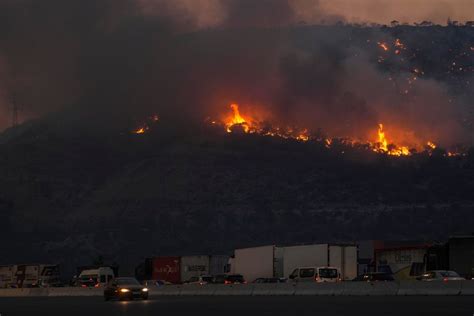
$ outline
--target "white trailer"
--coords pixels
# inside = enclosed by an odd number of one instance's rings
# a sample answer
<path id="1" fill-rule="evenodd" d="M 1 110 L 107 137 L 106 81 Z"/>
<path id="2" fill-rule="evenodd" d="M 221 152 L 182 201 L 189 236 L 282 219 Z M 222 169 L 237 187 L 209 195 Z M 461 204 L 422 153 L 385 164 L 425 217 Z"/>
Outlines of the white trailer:
<path id="1" fill-rule="evenodd" d="M 210 275 L 210 256 L 183 256 L 180 261 L 181 267 L 180 269 L 181 273 L 181 282 L 185 282 L 194 277 L 198 277 L 204 275 Z"/>
<path id="2" fill-rule="evenodd" d="M 16 265 L 5 265 L 0 267 L 0 288 L 11 287 L 33 287 L 39 286 L 44 287 L 55 286 L 59 284 L 60 282 L 59 266 L 52 264 L 20 264 Z"/>
<path id="3" fill-rule="evenodd" d="M 269 278 L 276 275 L 278 267 L 278 260 L 275 260 L 279 250 L 273 245 L 268 246 L 240 249 L 236 249 L 234 253 L 234 258 L 230 261 L 231 265 L 231 273 L 236 274 L 241 274 L 247 282 L 252 282 L 258 278 Z"/>
<path id="4" fill-rule="evenodd" d="M 353 245 L 341 245 L 319 244 L 307 245 L 299 246 L 283 247 L 283 267 L 284 277 L 289 277 L 296 268 L 303 267 L 335 267 L 340 271 L 342 280 L 351 280 L 357 276 L 357 246 Z"/>

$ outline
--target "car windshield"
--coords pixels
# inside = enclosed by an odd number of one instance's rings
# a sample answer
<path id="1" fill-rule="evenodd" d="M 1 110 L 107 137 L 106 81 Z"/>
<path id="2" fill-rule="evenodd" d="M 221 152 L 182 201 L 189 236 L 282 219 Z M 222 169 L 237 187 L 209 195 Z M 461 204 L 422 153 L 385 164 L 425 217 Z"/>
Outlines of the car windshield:
<path id="1" fill-rule="evenodd" d="M 319 269 L 319 276 L 322 278 L 337 278 L 338 276 L 338 274 L 337 269 Z"/>
<path id="2" fill-rule="evenodd" d="M 459 276 L 456 272 L 452 271 L 444 271 L 440 272 L 441 276 L 444 277 L 459 277 Z"/>
<path id="3" fill-rule="evenodd" d="M 121 286 L 124 285 L 140 285 L 140 284 L 136 279 L 132 278 L 120 278 L 115 280 L 116 284 Z"/>
<path id="4" fill-rule="evenodd" d="M 97 275 L 82 275 L 80 278 L 81 281 L 97 281 Z"/>
<path id="5" fill-rule="evenodd" d="M 206 277 L 202 277 L 202 280 L 205 282 L 212 282 L 213 277 L 211 276 L 204 276 Z"/>
<path id="6" fill-rule="evenodd" d="M 308 268 L 306 269 L 300 269 L 300 277 L 302 278 L 306 278 L 313 277 L 315 273 L 315 269 L 313 268 Z"/>
<path id="7" fill-rule="evenodd" d="M 243 276 L 241 275 L 229 275 L 227 278 L 227 280 L 234 282 L 242 282 L 243 280 Z"/>

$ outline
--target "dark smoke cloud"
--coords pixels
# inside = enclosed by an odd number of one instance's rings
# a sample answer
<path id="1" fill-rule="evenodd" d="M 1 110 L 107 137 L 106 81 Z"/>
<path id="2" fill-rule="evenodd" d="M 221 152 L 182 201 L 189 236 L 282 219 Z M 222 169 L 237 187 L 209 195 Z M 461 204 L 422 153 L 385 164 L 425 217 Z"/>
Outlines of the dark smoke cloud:
<path id="1" fill-rule="evenodd" d="M 297 31 L 287 26 L 296 24 L 310 14 L 312 18 L 324 18 L 317 1 L 303 0 L 172 0 L 18 0 L 0 2 L 0 87 L 1 123 L 5 125 L 9 95 L 16 94 L 22 107 L 23 118 L 38 116 L 67 109 L 80 124 L 101 124 L 122 126 L 151 113 L 201 122 L 206 116 L 217 116 L 228 111 L 229 102 L 238 102 L 249 111 L 256 106 L 263 113 L 285 124 L 296 124 L 315 129 L 322 128 L 337 136 L 355 136 L 366 139 L 380 121 L 391 121 L 418 134 L 428 135 L 447 143 L 460 132 L 451 108 L 446 106 L 448 94 L 442 84 L 432 81 L 423 81 L 416 92 L 423 102 L 416 104 L 405 101 L 370 60 L 365 51 L 340 44 L 352 36 L 349 28 L 329 33 L 325 30 Z M 439 134 L 432 131 L 432 125 L 438 126 Z M 375 32 L 373 38 L 386 36 Z"/>
<path id="2" fill-rule="evenodd" d="M 229 0 L 224 1 L 227 8 L 227 18 L 225 22 L 225 25 L 237 27 L 243 26 L 266 27 L 272 27 L 282 25 L 287 25 L 293 21 L 294 17 L 294 11 L 288 0 L 262 0 L 258 1 L 248 0 Z"/>

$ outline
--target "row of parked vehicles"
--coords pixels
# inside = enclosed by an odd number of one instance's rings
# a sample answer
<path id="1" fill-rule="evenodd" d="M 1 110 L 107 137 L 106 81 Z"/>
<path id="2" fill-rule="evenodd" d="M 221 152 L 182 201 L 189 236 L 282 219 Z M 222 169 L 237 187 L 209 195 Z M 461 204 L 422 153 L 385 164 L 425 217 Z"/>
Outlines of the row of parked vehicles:
<path id="1" fill-rule="evenodd" d="M 263 277 L 255 279 L 252 283 L 276 283 L 299 282 L 315 282 L 319 283 L 334 282 L 340 282 L 342 281 L 336 268 L 326 267 L 305 267 L 295 269 L 289 278 L 270 277 Z M 185 284 L 243 284 L 247 283 L 242 275 L 230 275 L 208 276 L 204 275 L 199 277 L 194 277 L 185 282 Z M 466 280 L 454 271 L 444 270 L 429 271 L 417 277 L 416 280 L 429 282 L 434 281 L 455 281 Z M 394 275 L 384 272 L 369 272 L 358 276 L 351 281 L 358 282 L 386 282 L 395 281 Z"/>
<path id="2" fill-rule="evenodd" d="M 130 277 L 124 277 L 120 278 L 112 278 L 104 288 L 104 300 L 107 301 L 114 299 L 121 300 L 130 300 L 137 299 L 148 300 L 149 288 L 156 286 L 160 287 L 169 284 L 168 282 L 156 280 L 148 280 L 141 283 L 134 278 Z M 339 282 L 341 281 L 337 274 L 329 267 L 323 267 L 319 268 L 300 268 L 296 269 L 289 279 L 283 278 L 257 278 L 252 282 L 256 284 L 277 283 L 284 283 L 293 281 L 300 282 Z M 197 284 L 201 285 L 212 284 L 245 284 L 247 283 L 242 275 L 236 274 L 231 275 L 215 275 L 217 276 L 205 275 L 191 278 L 184 284 Z M 417 279 L 421 281 L 451 281 L 464 280 L 456 272 L 452 271 L 437 270 L 427 272 Z M 378 282 L 396 281 L 391 274 L 380 272 L 367 273 L 357 277 L 352 281 L 373 282 Z"/>
<path id="3" fill-rule="evenodd" d="M 50 269 L 50 266 L 40 267 L 34 266 L 15 270 L 15 274 L 9 273 L 14 276 L 8 279 L 2 274 L 3 287 L 56 287 L 65 285 L 59 281 L 59 269 Z M 296 282 L 338 282 L 343 281 L 339 268 L 324 266 L 322 267 L 300 267 L 293 270 L 288 278 L 274 277 L 257 277 L 250 281 L 253 283 L 273 283 Z M 75 286 L 87 288 L 94 287 L 105 287 L 109 285 L 111 281 L 116 279 L 117 273 L 112 267 L 96 267 L 92 269 L 84 269 L 70 282 L 69 286 Z M 182 284 L 243 284 L 247 283 L 244 274 L 224 274 L 192 276 Z M 465 280 L 454 271 L 444 270 L 433 270 L 422 274 L 415 279 L 421 281 L 448 281 Z M 352 279 L 352 281 L 364 281 L 368 282 L 385 281 L 395 281 L 394 277 L 391 273 L 383 272 L 370 272 L 358 276 Z M 168 280 L 159 279 L 157 280 L 146 280 L 141 283 L 148 287 L 156 287 L 171 284 Z"/>

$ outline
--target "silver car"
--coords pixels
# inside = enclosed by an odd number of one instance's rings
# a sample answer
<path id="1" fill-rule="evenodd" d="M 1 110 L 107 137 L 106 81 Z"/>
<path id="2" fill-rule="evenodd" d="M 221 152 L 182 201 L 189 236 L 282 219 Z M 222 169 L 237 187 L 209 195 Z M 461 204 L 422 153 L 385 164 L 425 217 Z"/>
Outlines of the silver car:
<path id="1" fill-rule="evenodd" d="M 420 276 L 418 279 L 422 281 L 456 281 L 465 280 L 465 279 L 459 276 L 459 274 L 454 271 L 442 270 L 432 270 L 434 271 L 429 271 Z"/>

